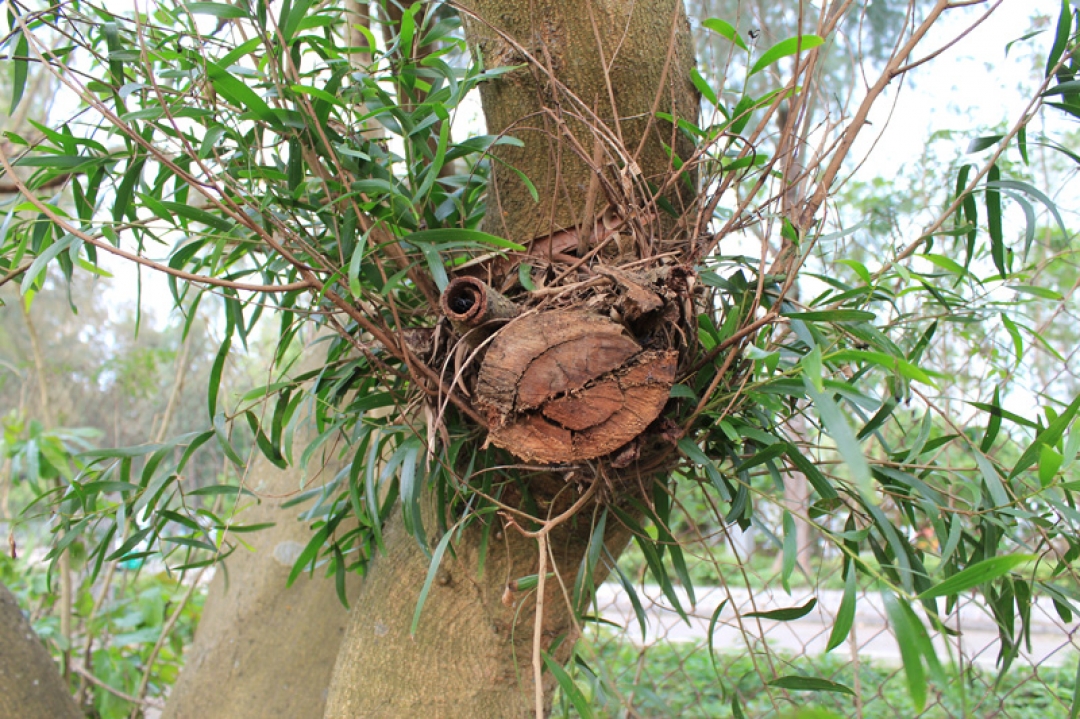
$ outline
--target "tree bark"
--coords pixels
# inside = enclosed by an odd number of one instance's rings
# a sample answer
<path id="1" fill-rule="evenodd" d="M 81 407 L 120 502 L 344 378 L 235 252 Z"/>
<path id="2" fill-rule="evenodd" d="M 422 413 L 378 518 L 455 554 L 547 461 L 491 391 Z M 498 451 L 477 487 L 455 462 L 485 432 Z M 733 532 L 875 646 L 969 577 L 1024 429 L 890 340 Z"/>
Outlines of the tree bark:
<path id="1" fill-rule="evenodd" d="M 694 61 L 692 40 L 681 0 L 614 0 L 610 2 L 561 0 L 539 3 L 522 0 L 467 0 L 463 16 L 468 42 L 482 54 L 486 68 L 527 65 L 480 87 L 489 134 L 506 133 L 523 141 L 524 147 L 500 146 L 495 154 L 503 164 L 495 162 L 485 223 L 488 230 L 523 244 L 563 229 L 590 225 L 617 194 L 620 204 L 650 205 L 643 181 L 662 183 L 671 173 L 672 161 L 663 145 L 674 147 L 683 160 L 691 153 L 687 140 L 654 116 L 659 111 L 696 121 L 699 97 L 689 78 Z M 515 168 L 533 181 L 540 201 L 534 201 L 526 184 L 505 164 Z M 605 174 L 601 183 L 590 165 L 598 166 Z M 679 210 L 677 193 L 667 194 Z"/>
<path id="2" fill-rule="evenodd" d="M 507 133 L 524 141 L 524 147 L 498 146 L 488 198 L 487 230 L 532 247 L 529 262 L 541 263 L 559 252 L 574 251 L 581 260 L 595 245 L 605 210 L 614 210 L 631 246 L 602 262 L 611 265 L 649 255 L 685 241 L 685 235 L 660 232 L 676 223 L 661 219 L 654 196 L 657 187 L 678 211 L 690 200 L 680 182 L 671 182 L 674 161 L 663 145 L 687 159 L 691 150 L 669 123 L 656 120 L 657 111 L 696 121 L 699 101 L 689 77 L 693 61 L 690 34 L 681 0 L 555 0 L 538 4 L 520 0 L 468 0 L 463 11 L 467 39 L 489 68 L 526 65 L 480 86 L 489 134 Z M 513 591 L 513 580 L 548 569 L 539 628 L 540 648 L 564 663 L 580 633 L 569 596 L 589 542 L 598 505 L 593 504 L 546 536 L 550 555 L 541 562 L 537 542 L 500 514 L 494 518 L 483 560 L 483 529 L 476 522 L 452 543 L 431 586 L 415 634 L 411 633 L 414 611 L 432 561 L 395 513 L 384 532 L 387 554 L 374 558 L 352 612 L 331 685 L 326 717 L 526 717 L 536 712 L 534 676 L 537 591 Z M 550 518 L 575 501 L 578 491 L 560 472 L 517 476 L 540 506 L 551 501 Z M 630 531 L 612 519 L 603 542 L 616 558 L 630 539 Z M 512 283 L 513 265 L 491 265 L 485 278 L 497 290 Z M 540 711 L 549 712 L 554 679 L 545 671 Z M 618 487 L 647 488 L 650 476 L 618 477 Z M 587 588 L 603 581 L 608 570 L 604 562 L 583 584 Z M 540 201 L 533 201 L 529 188 L 507 164 L 534 181 Z M 518 454 L 520 442 L 493 443 Z M 596 475 L 585 477 L 583 487 L 607 481 Z M 563 230 L 564 249 L 547 237 Z M 606 486 L 605 501 L 619 502 L 617 492 Z M 428 506 L 426 527 L 440 526 Z M 564 407 L 544 407 L 549 417 Z M 614 389 L 639 386 L 624 382 Z"/>
<path id="3" fill-rule="evenodd" d="M 0 717 L 17 717 L 21 719 L 80 719 L 83 715 L 76 705 L 47 650 L 41 643 L 9 590 L 0 583 Z"/>
<path id="4" fill-rule="evenodd" d="M 407 532 L 397 512 L 384 533 L 387 555 L 374 558 L 351 616 L 335 670 L 325 717 L 334 719 L 420 717 L 430 718 L 523 717 L 533 716 L 534 689 L 532 663 L 537 590 L 514 591 L 514 579 L 538 575 L 537 541 L 499 519 L 493 519 L 484 562 L 480 557 L 482 527 L 472 525 L 446 553 L 422 609 L 415 635 L 410 633 L 417 602 L 432 560 Z M 586 513 L 556 528 L 549 537 L 550 558 L 547 566 L 562 578 L 549 577 L 545 584 L 541 646 L 558 661 L 565 662 L 579 634 L 567 593 L 571 592 L 590 537 L 590 515 Z M 604 542 L 613 555 L 621 552 L 631 534 L 612 520 Z M 552 674 L 544 674 L 546 709 L 550 709 Z M 598 584 L 608 572 L 600 565 L 591 583 Z M 435 524 L 429 508 L 427 527 Z M 563 479 L 547 477 L 548 481 L 562 483 Z"/>
<path id="5" fill-rule="evenodd" d="M 169 698 L 164 719 L 261 719 L 267 717 L 305 718 L 322 716 L 330 676 L 349 614 L 336 596 L 335 581 L 316 572 L 313 577 L 302 576 L 288 590 L 285 586 L 295 560 L 312 535 L 306 523 L 297 521 L 298 508 L 282 509 L 280 504 L 301 487 L 301 473 L 295 466 L 281 471 L 260 455 L 251 468 L 251 489 L 270 498 L 241 515 L 245 523 L 276 522 L 275 526 L 244 537 L 254 551 L 242 547 L 222 563 L 212 581 L 194 642 L 186 651 L 184 668 Z M 356 597 L 361 579 L 352 573 L 346 575 L 347 597 Z M 324 465 L 323 476 L 332 478 L 343 464 L 335 460 Z"/>

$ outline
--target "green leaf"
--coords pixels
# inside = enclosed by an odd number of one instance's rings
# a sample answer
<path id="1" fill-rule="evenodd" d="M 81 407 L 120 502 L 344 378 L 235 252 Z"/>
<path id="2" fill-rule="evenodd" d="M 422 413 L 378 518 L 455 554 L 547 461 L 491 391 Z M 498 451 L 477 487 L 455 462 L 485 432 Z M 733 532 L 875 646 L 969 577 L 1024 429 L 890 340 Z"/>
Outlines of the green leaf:
<path id="1" fill-rule="evenodd" d="M 853 625 L 856 607 L 856 571 L 853 563 L 849 562 L 847 566 L 847 575 L 842 600 L 824 653 L 827 653 L 841 644 L 847 637 Z"/>
<path id="2" fill-rule="evenodd" d="M 1010 336 L 1014 346 L 1014 351 L 1016 359 L 1016 364 L 1018 367 L 1023 357 L 1023 339 L 1016 325 L 1004 312 L 1000 314 L 1003 325 Z"/>
<path id="3" fill-rule="evenodd" d="M 8 115 L 14 115 L 15 111 L 21 100 L 24 93 L 28 75 L 29 61 L 29 51 L 27 37 L 19 30 L 15 30 L 18 38 L 14 46 L 12 68 L 12 100 Z"/>
<path id="4" fill-rule="evenodd" d="M 535 284 L 532 279 L 531 273 L 533 268 L 531 264 L 527 263 L 521 263 L 518 268 L 518 276 L 519 282 L 526 291 L 532 292 L 536 289 Z"/>
<path id="5" fill-rule="evenodd" d="M 223 19 L 237 19 L 250 17 L 248 13 L 243 6 L 245 3 L 239 3 L 235 5 L 223 3 L 207 2 L 194 2 L 183 5 L 191 14 L 198 14 L 207 15 Z"/>
<path id="6" fill-rule="evenodd" d="M 987 583 L 1006 574 L 1018 566 L 1036 559 L 1035 555 L 1021 554 L 991 557 L 981 561 L 957 573 L 918 595 L 917 599 L 922 600 L 945 596 L 955 595 L 967 590 Z"/>
<path id="7" fill-rule="evenodd" d="M 784 312 L 783 316 L 793 320 L 798 320 L 808 322 L 871 322 L 876 320 L 876 314 L 865 310 L 832 310 L 826 311 Z"/>
<path id="8" fill-rule="evenodd" d="M 206 65 L 208 78 L 214 89 L 224 99 L 243 110 L 249 111 L 258 119 L 273 125 L 278 125 L 277 117 L 266 102 L 246 84 L 228 72 L 226 68 L 211 61 L 207 61 Z"/>
<path id="9" fill-rule="evenodd" d="M 154 527 L 150 526 L 136 532 L 132 535 L 115 551 L 106 557 L 106 561 L 110 561 L 123 558 L 127 555 L 150 534 L 155 531 Z"/>
<path id="10" fill-rule="evenodd" d="M 854 695 L 854 691 L 845 685 L 821 678 L 792 675 L 788 675 L 770 681 L 767 685 L 779 688 L 798 691 L 824 691 Z"/>
<path id="11" fill-rule="evenodd" d="M 847 464 L 849 470 L 864 500 L 872 502 L 876 500 L 873 490 L 872 477 L 869 465 L 854 432 L 837 404 L 833 401 L 830 391 L 818 392 L 810 380 L 804 377 L 804 383 L 808 394 L 813 401 L 816 410 L 829 436 L 834 440 L 841 455 Z"/>
<path id="12" fill-rule="evenodd" d="M 1078 396 L 1068 407 L 1041 432 L 1037 436 L 1035 440 L 1020 457 L 1009 476 L 1011 479 L 1034 464 L 1040 455 L 1042 446 L 1056 444 L 1062 437 L 1080 408 L 1080 396 Z"/>
<path id="13" fill-rule="evenodd" d="M 789 581 L 796 565 L 798 548 L 797 537 L 797 531 L 793 517 L 789 510 L 784 510 L 782 520 L 783 529 L 782 566 L 781 583 L 785 591 L 790 594 L 790 588 Z"/>
<path id="14" fill-rule="evenodd" d="M 441 538 L 432 555 L 427 574 L 418 599 L 410 629 L 410 635 L 415 637 L 422 610 L 440 566 L 443 555 L 449 545 L 453 532 L 453 528 L 450 529 Z"/>
<path id="15" fill-rule="evenodd" d="M 983 452 L 977 450 L 972 453 L 986 485 L 994 506 L 999 507 L 1007 506 L 1011 501 L 995 465 Z"/>
<path id="16" fill-rule="evenodd" d="M 759 618 L 777 621 L 793 621 L 802 618 L 811 612 L 817 603 L 817 598 L 811 598 L 804 606 L 748 613 L 742 616 L 750 618 Z"/>
<path id="17" fill-rule="evenodd" d="M 224 365 L 229 353 L 231 344 L 231 336 L 227 336 L 219 348 L 212 366 L 208 386 L 208 393 L 207 397 L 209 417 L 213 418 L 217 413 L 218 396 L 220 389 L 221 376 L 223 371 Z"/>
<path id="18" fill-rule="evenodd" d="M 551 672 L 563 693 L 568 697 L 582 719 L 591 719 L 595 716 L 587 699 L 562 666 L 550 657 L 546 651 L 541 650 L 545 667 Z"/>
<path id="19" fill-rule="evenodd" d="M 909 694 L 918 714 L 925 709 L 927 689 L 926 677 L 915 627 L 911 626 L 909 611 L 905 612 L 906 604 L 889 591 L 883 591 L 882 595 L 887 615 L 900 650 L 902 663 L 907 681 Z"/>
<path id="20" fill-rule="evenodd" d="M 727 597 L 718 604 L 711 616 L 707 634 L 710 656 L 714 672 L 719 676 L 719 669 L 716 662 L 716 651 L 714 647 L 714 637 L 716 625 L 723 610 L 728 602 Z M 644 632 L 641 639 L 644 641 Z"/>
<path id="21" fill-rule="evenodd" d="M 1027 294 L 1046 299 L 1056 301 L 1060 301 L 1064 299 L 1061 293 L 1051 289 L 1043 287 L 1026 285 L 1010 285 L 1006 288 L 1023 294 Z"/>
<path id="22" fill-rule="evenodd" d="M 706 100 L 714 107 L 719 105 L 719 100 L 714 91 L 695 66 L 691 70 L 691 81 L 702 96 Z"/>
<path id="23" fill-rule="evenodd" d="M 79 239 L 72 235 L 68 235 L 51 245 L 35 259 L 24 275 L 20 285 L 20 291 L 24 296 L 32 288 L 37 278 L 45 269 L 48 263 L 54 259 L 62 252 L 72 246 Z"/>
<path id="24" fill-rule="evenodd" d="M 1043 487 L 1049 487 L 1057 473 L 1061 469 L 1065 459 L 1058 451 L 1049 445 L 1043 445 L 1039 455 L 1039 484 Z"/>
<path id="25" fill-rule="evenodd" d="M 990 167 L 987 177 L 988 181 L 985 196 L 987 215 L 987 224 L 991 242 L 991 255 L 995 266 L 1003 279 L 1008 275 L 1005 261 L 1005 252 L 1002 225 L 1002 215 L 1000 193 L 995 184 L 1000 181 L 1000 172 L 996 164 Z"/>
<path id="26" fill-rule="evenodd" d="M 1080 715 L 1080 660 L 1078 660 L 1076 674 L 1074 678 L 1074 687 L 1069 714 L 1069 719 L 1077 719 Z"/>
<path id="27" fill-rule="evenodd" d="M 785 57 L 810 50 L 823 44 L 824 40 L 816 35 L 804 35 L 786 39 L 778 43 L 765 52 L 754 64 L 747 76 L 751 76 L 763 70 L 770 65 Z"/>
<path id="28" fill-rule="evenodd" d="M 1040 201 L 1054 217 L 1055 221 L 1065 237 L 1071 236 L 1056 204 L 1048 195 L 1028 183 L 1017 180 L 998 180 L 988 177 L 987 188 L 993 188 L 1011 190 L 1031 196 Z"/>
<path id="29" fill-rule="evenodd" d="M 729 23 L 723 20 L 716 18 L 710 18 L 702 21 L 702 26 L 726 38 L 737 46 L 743 50 L 748 51 L 748 48 L 736 29 Z"/>
<path id="30" fill-rule="evenodd" d="M 461 228 L 438 228 L 434 229 L 416 231 L 405 236 L 403 240 L 416 244 L 443 244 L 447 243 L 456 244 L 485 244 L 518 252 L 525 252 L 527 248 L 519 244 L 481 231 Z"/>
<path id="31" fill-rule="evenodd" d="M 801 358 L 799 363 L 803 368 L 803 374 L 805 379 L 811 383 L 818 392 L 824 392 L 824 375 L 822 365 L 822 359 L 820 347 L 814 345 L 813 349 Z"/>
<path id="32" fill-rule="evenodd" d="M 1072 24 L 1072 10 L 1068 0 L 1062 0 L 1054 41 L 1050 51 L 1047 57 L 1045 77 L 1050 78 L 1068 43 Z"/>

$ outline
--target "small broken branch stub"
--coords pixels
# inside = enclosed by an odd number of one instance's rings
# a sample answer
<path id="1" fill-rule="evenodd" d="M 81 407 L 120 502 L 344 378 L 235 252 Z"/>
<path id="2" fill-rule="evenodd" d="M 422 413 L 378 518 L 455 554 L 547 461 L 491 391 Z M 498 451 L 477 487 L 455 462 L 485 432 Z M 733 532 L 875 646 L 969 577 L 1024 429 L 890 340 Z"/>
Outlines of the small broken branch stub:
<path id="1" fill-rule="evenodd" d="M 475 328 L 494 320 L 508 320 L 519 314 L 519 308 L 511 301 L 477 278 L 465 276 L 453 279 L 441 295 L 440 304 L 444 315 L 457 327 L 464 330 Z"/>
<path id="2" fill-rule="evenodd" d="M 590 460 L 609 454 L 639 436 L 659 416 L 668 399 L 678 363 L 678 351 L 642 348 L 619 323 L 582 308 L 535 313 L 512 322 L 501 330 L 489 348 L 480 369 L 475 402 L 490 422 L 489 441 L 526 461 L 549 464 Z"/>

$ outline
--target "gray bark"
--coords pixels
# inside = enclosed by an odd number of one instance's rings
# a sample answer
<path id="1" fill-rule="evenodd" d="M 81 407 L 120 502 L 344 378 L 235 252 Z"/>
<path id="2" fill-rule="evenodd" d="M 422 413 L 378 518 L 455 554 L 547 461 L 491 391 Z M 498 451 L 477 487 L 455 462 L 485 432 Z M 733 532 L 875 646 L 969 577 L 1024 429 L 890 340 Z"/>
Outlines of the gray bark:
<path id="1" fill-rule="evenodd" d="M 0 717 L 26 719 L 80 719 L 83 715 L 72 698 L 49 653 L 40 641 L 9 590 L 0 583 Z"/>
<path id="2" fill-rule="evenodd" d="M 213 578 L 193 644 L 185 653 L 185 666 L 169 698 L 163 719 L 262 719 L 268 717 L 308 718 L 322 716 L 331 674 L 349 614 L 337 596 L 334 579 L 316 570 L 313 576 L 303 575 L 289 588 L 284 588 L 295 560 L 312 535 L 307 524 L 296 520 L 300 508 L 281 509 L 281 504 L 301 489 L 301 471 L 296 466 L 281 471 L 260 454 L 250 469 L 247 486 L 266 499 L 241 514 L 244 523 L 276 522 L 274 526 L 243 537 L 254 551 L 242 547 L 224 561 Z M 350 603 L 357 594 L 361 578 L 352 572 L 346 576 L 346 593 Z M 324 464 L 320 481 L 334 477 L 344 464 L 333 458 Z M 295 443 L 302 447 L 315 435 L 301 427 Z M 314 353 L 301 372 L 319 365 L 322 353 Z"/>

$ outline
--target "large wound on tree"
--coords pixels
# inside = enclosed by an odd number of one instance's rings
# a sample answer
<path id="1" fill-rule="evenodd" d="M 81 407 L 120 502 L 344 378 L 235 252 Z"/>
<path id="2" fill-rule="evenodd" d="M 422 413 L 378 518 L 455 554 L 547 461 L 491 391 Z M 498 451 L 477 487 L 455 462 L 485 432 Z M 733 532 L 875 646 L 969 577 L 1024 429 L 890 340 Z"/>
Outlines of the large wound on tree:
<path id="1" fill-rule="evenodd" d="M 619 324 L 586 310 L 561 310 L 526 316 L 507 325 L 496 337 L 482 362 L 477 385 L 476 404 L 488 417 L 490 441 L 526 461 L 549 464 L 591 459 L 606 455 L 638 436 L 657 418 L 668 399 L 675 375 L 678 355 L 676 351 L 643 350 Z"/>

